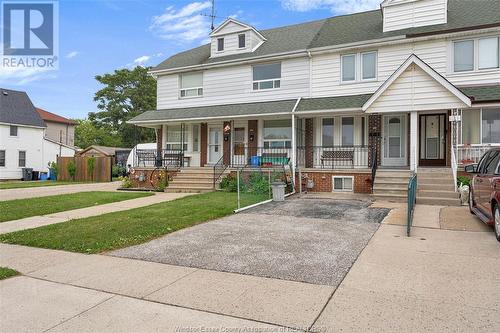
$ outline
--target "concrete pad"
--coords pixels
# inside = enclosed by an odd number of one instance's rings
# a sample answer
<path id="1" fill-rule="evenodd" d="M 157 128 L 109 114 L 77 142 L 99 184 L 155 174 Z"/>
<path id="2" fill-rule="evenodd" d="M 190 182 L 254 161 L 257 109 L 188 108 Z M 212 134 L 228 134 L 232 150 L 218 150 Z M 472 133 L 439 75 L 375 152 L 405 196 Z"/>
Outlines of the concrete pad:
<path id="1" fill-rule="evenodd" d="M 283 328 L 236 318 L 159 304 L 120 296 L 116 296 L 112 299 L 62 324 L 48 331 L 52 333 L 73 332 L 137 332 L 212 332 L 283 332 Z"/>
<path id="2" fill-rule="evenodd" d="M 256 320 L 286 326 L 300 328 L 306 328 L 312 324 L 334 290 L 333 287 L 308 284 L 272 279 L 267 279 L 243 275 L 203 270 L 199 270 L 167 287 L 160 290 L 146 297 L 146 299 L 168 304 L 172 304 L 192 308 Z"/>
<path id="3" fill-rule="evenodd" d="M 16 245 L 4 244 L 0 243 L 0 266 L 12 268 L 24 274 L 27 274 L 34 271 L 50 267 L 67 262 L 73 262 L 79 260 L 81 254 L 72 253 L 68 252 L 29 247 Z"/>
<path id="4" fill-rule="evenodd" d="M 43 226 L 58 223 L 65 222 L 69 219 L 63 217 L 43 216 L 35 216 L 16 220 L 8 221 L 0 223 L 0 234 L 8 233 L 20 230 L 29 229 L 35 228 Z"/>
<path id="5" fill-rule="evenodd" d="M 398 295 L 340 287 L 320 317 L 315 326 L 316 330 L 322 332 L 444 332 L 497 332 L 500 322 L 500 317 L 495 309 L 478 308 L 460 304 L 449 303 L 440 301 L 429 301 L 420 299 L 411 295 Z"/>
<path id="6" fill-rule="evenodd" d="M 412 226 L 415 227 L 433 228 L 438 229 L 440 228 L 440 212 L 443 207 L 442 206 L 426 205 L 416 205 L 415 207 Z"/>
<path id="7" fill-rule="evenodd" d="M 40 280 L 21 276 L 0 281 L 0 293 L 1 297 L 0 308 L 0 314 L 1 330 L 4 332 L 42 332 L 64 321 L 69 319 L 94 306 L 112 297 L 112 295 L 96 291 L 73 287 Z"/>
<path id="8" fill-rule="evenodd" d="M 369 207 L 378 208 L 387 208 L 392 209 L 387 215 L 382 222 L 383 224 L 406 225 L 407 217 L 406 203 L 385 202 L 383 201 L 376 201 Z"/>
<path id="9" fill-rule="evenodd" d="M 441 229 L 464 231 L 473 231 L 486 232 L 490 232 L 494 229 L 492 227 L 487 225 L 483 222 L 475 215 L 470 213 L 468 207 L 463 206 L 461 207 L 445 207 L 441 209 L 440 219 Z"/>
<path id="10" fill-rule="evenodd" d="M 33 272 L 28 275 L 62 283 L 67 283 L 78 286 L 135 297 L 142 297 L 168 285 L 189 274 L 195 271 L 195 269 L 183 267 L 160 264 L 148 262 L 96 255 L 81 255 L 77 260 L 66 262 Z"/>

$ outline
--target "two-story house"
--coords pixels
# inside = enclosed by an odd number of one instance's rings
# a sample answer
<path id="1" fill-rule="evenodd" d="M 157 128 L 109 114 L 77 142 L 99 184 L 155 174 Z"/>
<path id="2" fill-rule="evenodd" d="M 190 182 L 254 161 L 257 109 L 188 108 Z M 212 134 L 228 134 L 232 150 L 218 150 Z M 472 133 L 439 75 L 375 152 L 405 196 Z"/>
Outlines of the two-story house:
<path id="1" fill-rule="evenodd" d="M 398 175 L 418 172 L 428 166 L 443 168 L 442 173 L 456 174 L 458 164 L 476 160 L 489 145 L 500 145 L 500 0 L 471 1 L 449 0 L 384 0 L 376 10 L 261 31 L 234 19 L 228 19 L 210 34 L 211 43 L 172 56 L 151 70 L 158 83 L 157 110 L 145 112 L 129 122 L 141 126 L 155 128 L 157 132 L 157 157 L 164 158 L 169 151 L 180 151 L 184 157 L 182 166 L 271 166 L 289 161 L 294 172 L 300 171 L 313 181 L 315 191 L 349 191 L 369 193 L 379 177 L 372 178 L 376 167 L 381 181 L 387 169 Z M 406 182 L 388 179 L 388 183 L 378 185 L 379 195 L 405 196 Z M 455 191 L 450 175 L 449 191 Z M 428 195 L 442 196 L 439 191 Z"/>
<path id="2" fill-rule="evenodd" d="M 75 121 L 42 109 L 37 107 L 36 110 L 44 122 L 46 126 L 45 137 L 53 141 L 67 145 L 74 146 L 74 142 L 75 128 L 77 124 Z"/>

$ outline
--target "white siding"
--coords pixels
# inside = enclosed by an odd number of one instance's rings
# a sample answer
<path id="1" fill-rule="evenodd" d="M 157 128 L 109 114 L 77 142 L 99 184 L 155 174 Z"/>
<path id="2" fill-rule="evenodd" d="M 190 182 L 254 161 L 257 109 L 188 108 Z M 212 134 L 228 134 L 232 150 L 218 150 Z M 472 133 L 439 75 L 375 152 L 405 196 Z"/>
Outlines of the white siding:
<path id="1" fill-rule="evenodd" d="M 370 112 L 402 112 L 432 110 L 439 110 L 451 108 L 461 108 L 466 106 L 462 102 L 439 83 L 417 66 L 413 64 L 398 77 L 376 101 L 372 105 L 367 111 Z"/>
<path id="2" fill-rule="evenodd" d="M 255 32 L 247 27 L 242 26 L 233 22 L 230 22 L 219 31 L 211 39 L 211 58 L 224 56 L 241 53 L 251 52 L 253 48 L 263 41 Z M 245 34 L 246 43 L 245 44 L 245 48 L 239 48 L 238 41 L 238 34 Z M 224 51 L 218 51 L 218 38 L 224 38 Z"/>
<path id="3" fill-rule="evenodd" d="M 275 89 L 256 91 L 252 91 L 252 69 L 251 65 L 245 65 L 213 69 L 204 71 L 203 78 L 204 97 L 179 99 L 178 74 L 162 76 L 158 77 L 158 95 L 157 99 L 158 109 L 190 107 L 195 106 L 229 104 L 249 102 L 295 99 L 299 97 L 304 97 L 309 95 L 309 62 L 307 58 L 298 58 L 296 59 L 289 59 L 281 62 L 282 68 L 281 88 Z"/>
<path id="4" fill-rule="evenodd" d="M 383 14 L 384 18 L 383 23 L 383 28 L 384 32 L 408 28 L 447 23 L 447 0 L 419 0 L 417 1 L 411 1 L 395 5 L 391 5 L 383 7 Z"/>

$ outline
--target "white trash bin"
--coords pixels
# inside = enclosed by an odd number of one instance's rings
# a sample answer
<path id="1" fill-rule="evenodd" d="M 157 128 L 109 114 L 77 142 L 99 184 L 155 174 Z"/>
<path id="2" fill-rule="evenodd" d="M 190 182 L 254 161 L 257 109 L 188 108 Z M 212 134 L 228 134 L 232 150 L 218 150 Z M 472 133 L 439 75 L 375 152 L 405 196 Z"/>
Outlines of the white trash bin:
<path id="1" fill-rule="evenodd" d="M 286 187 L 285 183 L 281 182 L 274 182 L 270 185 L 272 186 L 273 200 L 274 201 L 284 201 L 285 191 L 285 187 Z"/>

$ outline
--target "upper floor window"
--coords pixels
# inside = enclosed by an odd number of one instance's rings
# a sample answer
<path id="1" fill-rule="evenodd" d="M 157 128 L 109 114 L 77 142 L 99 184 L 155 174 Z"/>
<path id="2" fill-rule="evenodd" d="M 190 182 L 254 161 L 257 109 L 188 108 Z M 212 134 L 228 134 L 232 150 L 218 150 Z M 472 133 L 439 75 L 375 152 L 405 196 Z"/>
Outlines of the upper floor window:
<path id="1" fill-rule="evenodd" d="M 0 150 L 0 167 L 5 167 L 5 157 L 6 153 L 5 150 Z"/>
<path id="2" fill-rule="evenodd" d="M 10 125 L 10 136 L 18 136 L 18 126 Z"/>
<path id="3" fill-rule="evenodd" d="M 224 38 L 218 38 L 217 41 L 217 51 L 219 51 L 219 52 L 224 50 Z"/>
<path id="4" fill-rule="evenodd" d="M 371 52 L 366 52 L 354 54 L 350 54 L 341 56 L 341 82 L 353 82 L 367 80 L 375 80 L 377 76 L 377 51 L 369 51 Z"/>
<path id="5" fill-rule="evenodd" d="M 199 73 L 189 73 L 180 75 L 180 98 L 203 96 L 203 75 L 200 71 Z"/>
<path id="6" fill-rule="evenodd" d="M 453 42 L 453 72 L 464 72 L 477 70 L 494 69 L 499 68 L 500 63 L 499 36 L 490 37 L 467 40 L 457 41 Z"/>
<path id="7" fill-rule="evenodd" d="M 281 63 L 275 63 L 269 64 L 257 65 L 253 66 L 253 90 L 260 90 L 267 89 L 280 88 L 281 72 Z"/>
<path id="8" fill-rule="evenodd" d="M 245 48 L 246 46 L 246 35 L 244 34 L 239 34 L 238 37 L 238 47 L 241 48 Z"/>

